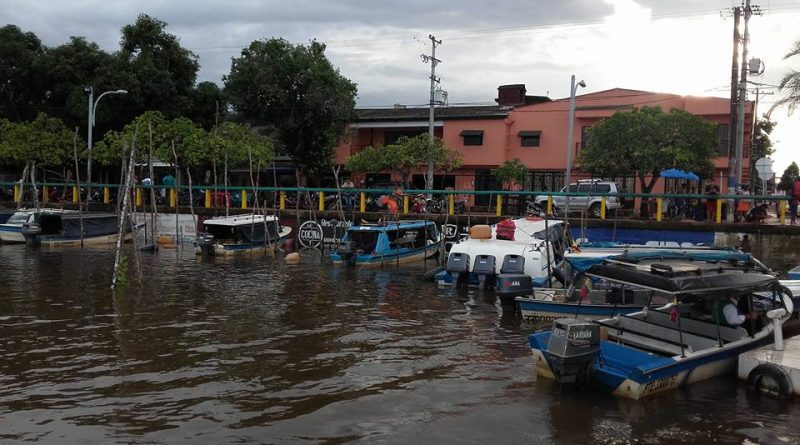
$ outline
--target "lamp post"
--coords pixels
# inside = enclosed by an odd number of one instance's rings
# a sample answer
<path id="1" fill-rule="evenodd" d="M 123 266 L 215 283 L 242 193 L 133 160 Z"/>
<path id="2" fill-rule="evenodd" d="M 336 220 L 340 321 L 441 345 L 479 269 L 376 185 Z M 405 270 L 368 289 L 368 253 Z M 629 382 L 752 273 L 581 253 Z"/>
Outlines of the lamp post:
<path id="1" fill-rule="evenodd" d="M 88 103 L 87 138 L 87 194 L 86 198 L 87 204 L 91 199 L 91 186 L 92 158 L 92 144 L 93 128 L 95 124 L 96 109 L 99 102 L 105 95 L 112 94 L 127 94 L 127 90 L 121 89 L 103 92 L 95 101 L 93 87 L 88 87 L 84 90 L 89 94 Z"/>
<path id="2" fill-rule="evenodd" d="M 575 79 L 575 75 L 571 76 L 570 98 L 569 103 L 568 126 L 567 148 L 566 181 L 566 191 L 569 192 L 569 187 L 571 182 L 571 178 L 573 143 L 573 135 L 575 106 L 575 95 L 578 87 L 587 87 L 583 79 L 576 84 Z M 565 215 L 568 219 L 570 196 L 566 196 Z"/>

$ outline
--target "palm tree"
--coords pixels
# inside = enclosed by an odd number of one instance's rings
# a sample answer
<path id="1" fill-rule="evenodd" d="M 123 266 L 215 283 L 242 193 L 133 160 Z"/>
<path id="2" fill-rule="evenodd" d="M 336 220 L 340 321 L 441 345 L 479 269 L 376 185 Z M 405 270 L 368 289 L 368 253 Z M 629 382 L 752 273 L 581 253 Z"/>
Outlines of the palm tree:
<path id="1" fill-rule="evenodd" d="M 779 106 L 787 105 L 789 113 L 792 113 L 796 107 L 800 106 L 800 71 L 790 69 L 781 80 L 779 84 L 779 89 L 785 96 L 776 102 L 771 109 L 773 109 Z M 784 56 L 784 60 L 788 59 L 794 56 L 800 56 L 800 40 L 794 43 L 794 45 L 790 52 Z"/>

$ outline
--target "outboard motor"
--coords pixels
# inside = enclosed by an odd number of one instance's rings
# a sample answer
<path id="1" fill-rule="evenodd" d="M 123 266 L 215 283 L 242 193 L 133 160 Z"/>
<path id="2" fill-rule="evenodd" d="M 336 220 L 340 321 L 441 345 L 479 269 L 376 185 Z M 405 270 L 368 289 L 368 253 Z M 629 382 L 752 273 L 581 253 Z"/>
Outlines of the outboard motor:
<path id="1" fill-rule="evenodd" d="M 461 279 L 468 279 L 469 271 L 470 258 L 468 254 L 459 252 L 451 252 L 448 257 L 446 269 L 451 275 L 453 280 L 453 284 L 457 287 Z"/>
<path id="2" fill-rule="evenodd" d="M 42 228 L 38 223 L 34 222 L 25 222 L 21 229 L 21 233 L 24 237 L 27 245 L 32 245 L 36 246 L 41 244 L 41 238 Z"/>
<path id="3" fill-rule="evenodd" d="M 507 306 L 513 305 L 517 296 L 529 295 L 533 290 L 533 285 L 532 278 L 524 273 L 525 258 L 522 255 L 510 254 L 505 256 L 500 272 L 496 279 L 496 291 L 500 300 L 502 305 Z"/>
<path id="4" fill-rule="evenodd" d="M 544 353 L 554 373 L 556 380 L 562 383 L 583 385 L 587 383 L 594 364 L 600 353 L 600 326 L 589 321 L 570 318 L 561 318 L 554 321 L 549 341 L 548 348 Z"/>
<path id="5" fill-rule="evenodd" d="M 488 280 L 490 285 L 493 284 L 495 273 L 495 264 L 496 260 L 494 256 L 481 254 L 476 257 L 472 270 L 472 272 L 479 278 L 479 289 L 485 289 Z"/>
<path id="6" fill-rule="evenodd" d="M 203 255 L 208 256 L 215 256 L 215 239 L 213 235 L 206 233 L 202 233 L 198 235 L 196 242 L 198 247 Z"/>
<path id="7" fill-rule="evenodd" d="M 356 246 L 354 241 L 348 240 L 340 241 L 336 247 L 335 252 L 342 257 L 344 263 L 348 265 L 355 265 L 356 255 Z"/>

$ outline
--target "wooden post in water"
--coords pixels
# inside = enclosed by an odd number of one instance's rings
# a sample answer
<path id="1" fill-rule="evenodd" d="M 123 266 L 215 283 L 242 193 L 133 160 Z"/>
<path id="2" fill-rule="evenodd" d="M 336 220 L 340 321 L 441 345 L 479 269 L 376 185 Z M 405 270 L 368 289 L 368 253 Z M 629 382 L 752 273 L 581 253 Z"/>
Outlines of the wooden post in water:
<path id="1" fill-rule="evenodd" d="M 135 159 L 135 142 L 138 127 L 134 132 L 134 136 L 131 141 L 131 149 L 127 172 L 122 192 L 123 197 L 120 211 L 116 244 L 115 260 L 112 278 L 111 289 L 114 290 L 117 284 L 119 273 L 121 254 L 121 246 L 124 235 L 125 223 L 130 197 L 130 185 L 133 174 Z M 126 148 L 125 144 L 123 140 L 123 147 Z"/>
<path id="2" fill-rule="evenodd" d="M 80 182 L 77 149 L 78 128 L 76 125 L 73 140 L 73 153 L 75 169 L 75 181 L 76 187 L 80 188 Z M 78 198 L 79 200 L 78 210 L 80 229 L 80 243 L 82 249 L 84 246 L 84 230 L 82 214 L 82 204 L 80 201 L 80 194 Z"/>

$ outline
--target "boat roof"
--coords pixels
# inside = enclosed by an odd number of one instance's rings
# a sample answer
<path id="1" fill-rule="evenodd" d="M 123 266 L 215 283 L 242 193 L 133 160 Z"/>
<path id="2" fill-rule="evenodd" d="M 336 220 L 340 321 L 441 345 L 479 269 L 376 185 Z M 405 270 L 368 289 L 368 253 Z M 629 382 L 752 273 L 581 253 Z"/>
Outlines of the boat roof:
<path id="1" fill-rule="evenodd" d="M 719 292 L 730 291 L 750 291 L 778 282 L 776 277 L 753 268 L 751 264 L 743 264 L 736 261 L 725 262 L 707 261 L 648 259 L 650 260 L 630 260 L 626 261 L 608 260 L 592 266 L 586 271 L 587 275 L 609 281 L 636 286 L 674 295 L 693 294 L 701 297 L 712 298 Z"/>
<path id="2" fill-rule="evenodd" d="M 232 226 L 236 226 L 257 223 L 262 223 L 266 221 L 273 221 L 277 219 L 274 215 L 244 214 L 234 215 L 224 217 L 217 217 L 208 219 L 203 221 L 203 225 Z"/>
<path id="3" fill-rule="evenodd" d="M 391 221 L 379 223 L 374 223 L 362 222 L 358 225 L 351 226 L 347 231 L 373 231 L 380 232 L 401 229 L 405 229 L 422 228 L 428 226 L 433 226 L 436 224 L 432 221 L 426 220 L 401 220 L 397 221 Z"/>
<path id="4" fill-rule="evenodd" d="M 627 261 L 658 260 L 662 261 L 671 260 L 718 262 L 744 264 L 749 264 L 754 268 L 760 268 L 764 272 L 769 272 L 749 254 L 736 249 L 729 249 L 666 248 L 642 247 L 633 249 L 620 248 L 590 249 L 570 252 L 565 254 L 565 260 L 575 269 L 581 272 L 588 270 L 591 266 L 602 263 L 607 260 Z"/>

